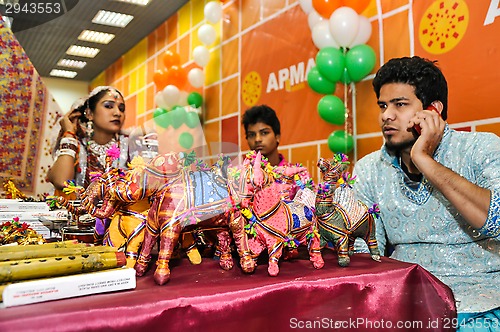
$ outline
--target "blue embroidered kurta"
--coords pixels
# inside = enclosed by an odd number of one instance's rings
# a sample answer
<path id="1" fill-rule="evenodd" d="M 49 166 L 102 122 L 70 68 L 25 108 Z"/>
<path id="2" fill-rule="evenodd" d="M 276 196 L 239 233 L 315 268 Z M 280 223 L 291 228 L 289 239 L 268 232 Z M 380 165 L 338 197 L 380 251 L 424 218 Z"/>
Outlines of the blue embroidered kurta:
<path id="1" fill-rule="evenodd" d="M 382 253 L 388 244 L 394 248 L 391 257 L 402 261 L 416 263 L 427 269 L 453 290 L 457 304 L 458 312 L 480 312 L 500 307 L 500 137 L 490 133 L 479 133 L 459 132 L 446 127 L 442 141 L 435 153 L 434 159 L 478 186 L 489 189 L 491 193 L 489 212 L 485 225 L 480 229 L 473 229 L 443 195 L 424 178 L 419 182 L 414 182 L 408 178 L 402 170 L 398 158 L 389 154 L 385 147 L 364 157 L 355 164 L 354 173 L 358 178 L 354 187 L 359 198 L 369 206 L 375 203 L 379 204 L 381 218 L 376 221 L 377 240 Z"/>

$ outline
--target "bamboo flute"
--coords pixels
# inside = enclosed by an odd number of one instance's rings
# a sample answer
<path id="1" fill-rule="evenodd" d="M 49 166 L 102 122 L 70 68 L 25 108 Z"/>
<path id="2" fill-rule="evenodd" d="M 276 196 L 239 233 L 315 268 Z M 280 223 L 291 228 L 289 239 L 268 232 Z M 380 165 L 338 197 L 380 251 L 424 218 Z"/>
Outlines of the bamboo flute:
<path id="1" fill-rule="evenodd" d="M 66 240 L 68 241 L 56 242 L 46 243 L 42 244 L 30 245 L 10 245 L 0 246 L 0 254 L 7 252 L 12 252 L 29 250 L 49 248 L 57 248 L 80 247 L 87 247 L 91 245 L 89 244 L 78 243 L 78 240 Z"/>
<path id="2" fill-rule="evenodd" d="M 68 256 L 85 254 L 92 253 L 115 252 L 117 251 L 117 248 L 108 246 L 78 246 L 76 247 L 70 246 L 65 248 L 39 248 L 31 250 L 12 252 L 1 253 L 0 258 L 0 263 L 21 260 L 50 257 L 61 256 Z"/>
<path id="3" fill-rule="evenodd" d="M 124 252 L 109 252 L 105 253 L 93 253 L 73 256 L 51 257 L 38 259 L 19 261 L 5 262 L 0 264 L 0 284 L 22 280 L 59 276 L 97 271 L 120 267 L 126 265 L 126 260 Z"/>

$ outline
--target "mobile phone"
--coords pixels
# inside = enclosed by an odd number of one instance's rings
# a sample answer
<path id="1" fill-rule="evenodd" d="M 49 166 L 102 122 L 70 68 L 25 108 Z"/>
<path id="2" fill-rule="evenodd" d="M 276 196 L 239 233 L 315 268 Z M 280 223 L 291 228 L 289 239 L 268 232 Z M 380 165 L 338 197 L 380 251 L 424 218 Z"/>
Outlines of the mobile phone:
<path id="1" fill-rule="evenodd" d="M 430 105 L 425 109 L 428 110 L 432 110 L 436 112 L 440 115 L 440 114 L 436 107 L 432 105 Z M 418 135 L 422 134 L 421 133 L 421 127 L 418 125 L 414 125 L 413 129 L 417 132 Z"/>

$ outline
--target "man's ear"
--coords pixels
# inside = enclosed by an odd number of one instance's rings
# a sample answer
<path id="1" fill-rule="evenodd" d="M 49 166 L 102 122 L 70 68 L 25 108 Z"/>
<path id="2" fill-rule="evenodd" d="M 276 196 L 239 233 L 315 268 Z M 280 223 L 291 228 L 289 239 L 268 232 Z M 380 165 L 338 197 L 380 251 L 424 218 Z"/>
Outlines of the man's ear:
<path id="1" fill-rule="evenodd" d="M 277 143 L 279 144 L 281 135 L 279 134 L 277 135 L 275 135 Z"/>

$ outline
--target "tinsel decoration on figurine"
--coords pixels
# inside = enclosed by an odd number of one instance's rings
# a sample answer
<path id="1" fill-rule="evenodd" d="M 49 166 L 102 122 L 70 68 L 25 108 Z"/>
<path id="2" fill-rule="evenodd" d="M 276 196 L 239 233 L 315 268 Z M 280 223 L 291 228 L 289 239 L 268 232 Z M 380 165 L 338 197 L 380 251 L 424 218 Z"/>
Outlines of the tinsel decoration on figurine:
<path id="1" fill-rule="evenodd" d="M 372 259 L 380 262 L 380 254 L 377 243 L 374 218 L 378 216 L 378 205 L 368 208 L 362 201 L 355 199 L 353 187 L 355 180 L 346 170 L 349 164 L 346 154 L 337 154 L 330 160 L 320 158 L 317 165 L 322 173 L 322 182 L 318 185 L 316 199 L 316 215 L 318 219 L 319 232 L 321 237 L 321 245 L 323 246 L 330 242 L 336 247 L 339 265 L 346 268 L 350 263 L 350 257 L 354 252 L 354 243 L 356 238 L 361 238 L 367 243 Z"/>
<path id="2" fill-rule="evenodd" d="M 12 221 L 5 222 L 0 225 L 0 244 L 3 245 L 9 244 L 16 243 L 20 245 L 41 244 L 45 243 L 45 239 L 28 225 L 27 223 L 23 223 L 19 222 L 19 218 L 15 217 Z"/>
<path id="3" fill-rule="evenodd" d="M 20 191 L 12 180 L 7 180 L 3 185 L 5 192 L 5 198 L 10 199 L 24 199 L 28 197 Z"/>

